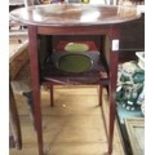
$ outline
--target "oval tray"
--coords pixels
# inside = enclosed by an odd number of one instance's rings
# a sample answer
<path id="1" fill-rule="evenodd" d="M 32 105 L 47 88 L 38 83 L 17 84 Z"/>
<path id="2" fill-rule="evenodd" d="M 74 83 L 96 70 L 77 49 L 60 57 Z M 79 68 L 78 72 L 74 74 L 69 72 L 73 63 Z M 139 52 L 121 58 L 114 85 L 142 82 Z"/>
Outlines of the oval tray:
<path id="1" fill-rule="evenodd" d="M 88 71 L 92 66 L 93 62 L 89 56 L 83 54 L 73 53 L 69 53 L 71 54 L 66 54 L 61 56 L 57 61 L 57 68 L 61 70 L 62 71 L 70 73 L 80 73 Z"/>

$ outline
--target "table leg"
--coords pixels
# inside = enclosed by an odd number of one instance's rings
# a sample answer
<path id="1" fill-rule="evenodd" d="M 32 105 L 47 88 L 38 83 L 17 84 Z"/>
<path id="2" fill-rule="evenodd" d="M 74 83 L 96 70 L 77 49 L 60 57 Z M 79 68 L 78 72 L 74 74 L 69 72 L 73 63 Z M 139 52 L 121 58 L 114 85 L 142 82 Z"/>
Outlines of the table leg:
<path id="1" fill-rule="evenodd" d="M 103 88 L 101 83 L 99 86 L 99 106 L 102 106 L 103 102 L 102 96 L 103 94 Z"/>
<path id="2" fill-rule="evenodd" d="M 53 85 L 50 85 L 50 104 L 52 108 L 54 105 L 54 89 L 53 91 L 54 87 Z"/>
<path id="3" fill-rule="evenodd" d="M 118 52 L 116 52 L 112 51 L 110 54 L 110 59 L 112 63 L 110 63 L 110 77 L 109 94 L 110 105 L 109 109 L 110 107 L 109 115 L 110 113 L 109 119 L 110 117 L 109 124 L 109 139 L 108 154 L 111 154 L 113 149 L 113 143 L 114 127 L 115 123 L 116 111 L 116 92 L 117 78 L 117 74 L 118 58 Z"/>
<path id="4" fill-rule="evenodd" d="M 39 155 L 43 155 L 43 144 L 42 127 L 41 110 L 40 103 L 41 105 L 40 96 L 40 77 L 39 70 L 38 53 L 38 46 L 37 41 L 38 43 L 37 36 L 37 28 L 34 26 L 28 26 L 29 45 L 29 49 L 30 63 L 31 74 L 32 86 L 32 94 L 34 105 L 34 118 L 35 124 L 37 135 L 38 144 L 39 150 Z"/>

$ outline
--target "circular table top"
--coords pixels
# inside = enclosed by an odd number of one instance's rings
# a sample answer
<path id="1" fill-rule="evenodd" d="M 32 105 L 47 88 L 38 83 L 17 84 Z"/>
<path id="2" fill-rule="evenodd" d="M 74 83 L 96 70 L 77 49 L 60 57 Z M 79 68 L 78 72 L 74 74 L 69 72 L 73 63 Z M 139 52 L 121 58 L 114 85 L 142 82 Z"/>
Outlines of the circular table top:
<path id="1" fill-rule="evenodd" d="M 39 5 L 33 6 L 26 8 L 21 8 L 14 10 L 10 13 L 10 17 L 13 19 L 21 22 L 28 25 L 45 26 L 82 26 L 97 25 L 101 25 L 116 24 L 125 22 L 130 21 L 136 19 L 140 17 L 140 13 L 138 12 L 136 7 L 132 6 L 114 6 L 100 5 L 80 4 L 48 4 L 46 5 Z"/>

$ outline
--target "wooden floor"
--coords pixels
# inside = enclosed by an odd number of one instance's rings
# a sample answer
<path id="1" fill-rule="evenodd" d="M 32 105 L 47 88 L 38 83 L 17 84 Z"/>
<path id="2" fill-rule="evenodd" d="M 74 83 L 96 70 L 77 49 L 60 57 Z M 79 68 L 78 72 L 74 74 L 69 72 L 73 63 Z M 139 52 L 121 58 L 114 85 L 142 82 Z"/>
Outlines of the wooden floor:
<path id="1" fill-rule="evenodd" d="M 102 155 L 106 154 L 107 148 L 107 141 L 102 118 L 102 114 L 101 109 L 98 105 L 98 87 L 94 86 L 80 86 L 76 87 L 70 86 L 56 86 L 54 90 L 54 96 L 55 106 L 52 108 L 50 107 L 48 90 L 42 89 L 42 107 L 43 123 L 44 143 L 44 147 L 45 155 Z M 28 113 L 29 112 L 27 104 L 25 99 L 19 95 L 17 95 L 18 104 L 18 108 L 20 116 L 21 125 L 22 125 L 23 146 L 23 150 L 10 149 L 10 155 L 37 155 L 37 147 L 36 136 L 35 132 L 33 128 L 33 124 Z M 116 126 L 114 141 L 114 148 L 113 155 L 124 155 L 118 131 Z M 103 96 L 104 102 L 104 109 L 107 114 L 107 104 L 106 97 L 107 99 L 106 92 Z M 108 119 L 108 113 L 107 117 Z"/>

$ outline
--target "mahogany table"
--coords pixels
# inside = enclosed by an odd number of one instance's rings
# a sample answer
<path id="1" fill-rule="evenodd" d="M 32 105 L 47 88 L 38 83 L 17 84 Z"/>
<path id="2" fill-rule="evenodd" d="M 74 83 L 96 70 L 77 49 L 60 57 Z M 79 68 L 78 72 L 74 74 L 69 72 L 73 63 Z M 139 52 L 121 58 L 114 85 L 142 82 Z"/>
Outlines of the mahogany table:
<path id="1" fill-rule="evenodd" d="M 39 151 L 39 155 L 43 155 L 43 147 L 42 124 L 40 102 L 40 85 L 44 82 L 51 83 L 50 78 L 46 78 L 42 77 L 42 68 L 39 58 L 40 54 L 39 49 L 39 38 L 42 36 L 56 36 L 65 35 L 69 36 L 84 35 L 107 35 L 110 40 L 110 51 L 105 54 L 107 64 L 108 68 L 108 74 L 109 80 L 108 84 L 109 90 L 109 111 L 110 119 L 109 119 L 108 152 L 110 155 L 112 152 L 112 147 L 114 128 L 116 109 L 115 97 L 117 77 L 117 71 L 119 51 L 120 37 L 120 25 L 127 22 L 137 19 L 141 16 L 140 15 L 135 7 L 111 6 L 99 5 L 77 4 L 51 4 L 45 5 L 34 6 L 26 8 L 22 8 L 15 10 L 10 13 L 10 17 L 25 24 L 28 26 L 29 46 L 30 63 L 31 71 L 32 85 L 34 108 L 34 118 L 38 141 Z M 47 52 L 43 53 L 47 56 L 50 54 Z M 103 53 L 104 51 L 102 48 L 101 50 Z M 50 53 L 52 48 L 50 47 Z"/>

